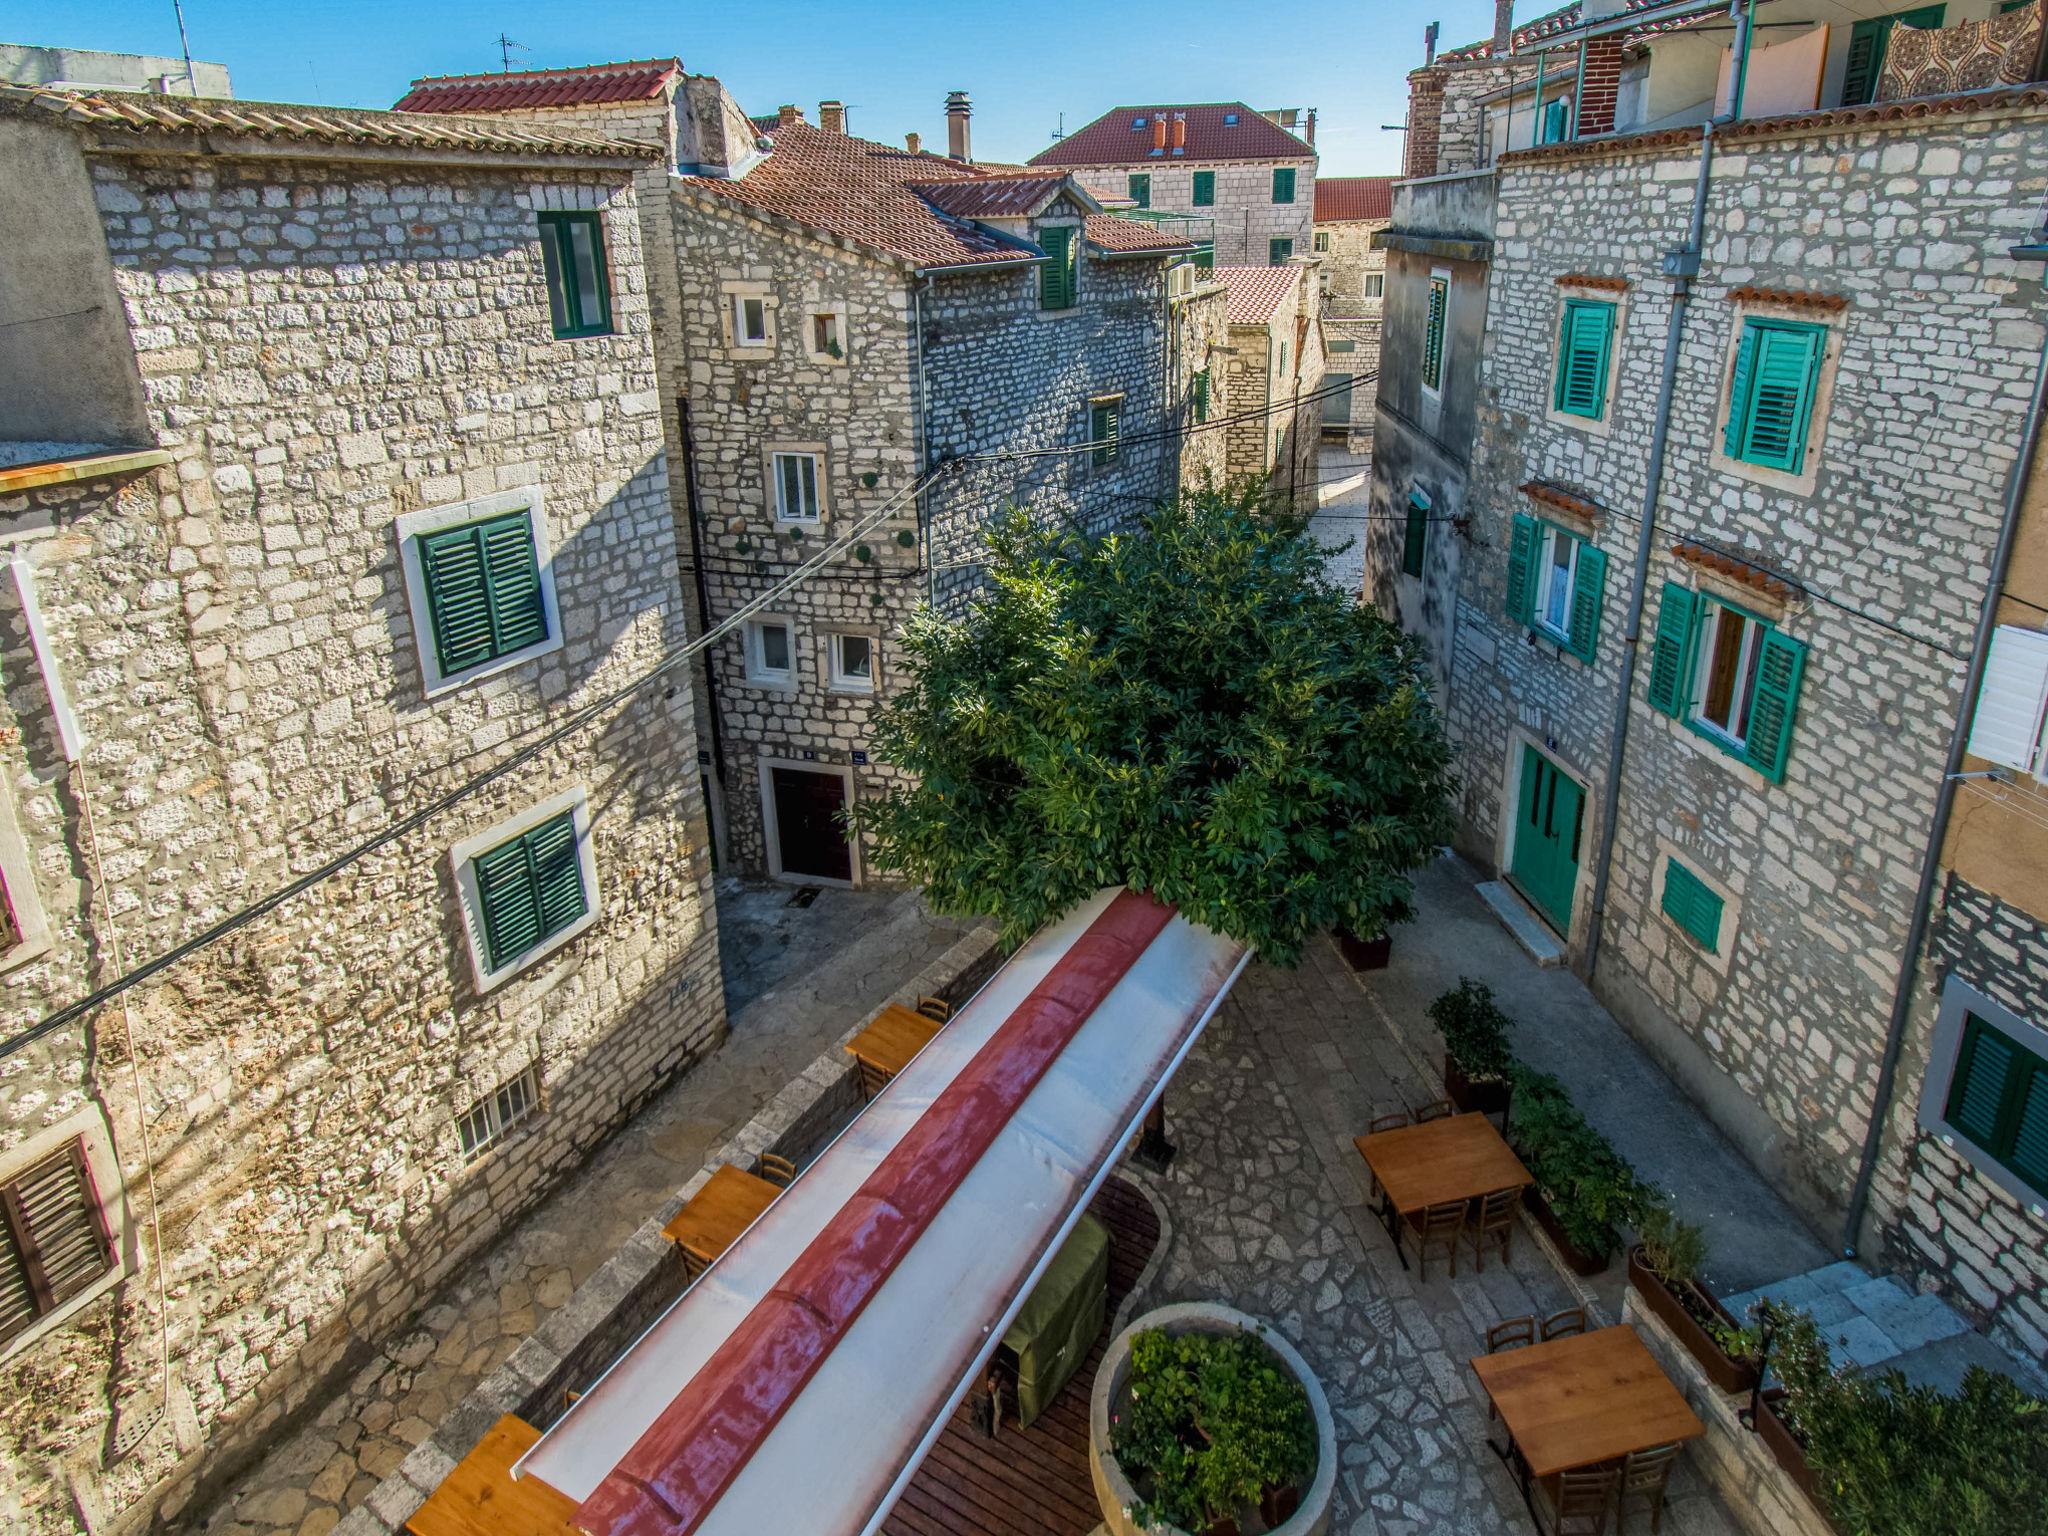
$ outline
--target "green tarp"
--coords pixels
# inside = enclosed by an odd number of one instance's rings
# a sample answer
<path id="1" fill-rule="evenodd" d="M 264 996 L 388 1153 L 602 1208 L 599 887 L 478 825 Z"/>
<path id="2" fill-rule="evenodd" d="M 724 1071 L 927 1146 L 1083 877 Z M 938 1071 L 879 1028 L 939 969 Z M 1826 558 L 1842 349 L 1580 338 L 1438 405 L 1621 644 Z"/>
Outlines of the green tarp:
<path id="1" fill-rule="evenodd" d="M 1110 1237 L 1104 1225 L 1085 1212 L 1004 1336 L 1003 1345 L 1017 1360 L 1017 1418 L 1020 1426 L 1029 1426 L 1058 1394 L 1085 1359 L 1105 1323 Z"/>

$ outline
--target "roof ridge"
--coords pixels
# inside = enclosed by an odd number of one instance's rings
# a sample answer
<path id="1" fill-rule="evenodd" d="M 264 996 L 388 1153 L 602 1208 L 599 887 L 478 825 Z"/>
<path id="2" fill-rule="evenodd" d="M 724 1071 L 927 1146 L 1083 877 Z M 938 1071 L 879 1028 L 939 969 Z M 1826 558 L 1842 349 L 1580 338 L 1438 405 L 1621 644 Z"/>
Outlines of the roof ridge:
<path id="1" fill-rule="evenodd" d="M 418 77 L 411 82 L 411 88 L 447 83 L 474 84 L 516 80 L 538 76 L 594 74 L 609 70 L 646 69 L 661 66 L 682 70 L 680 57 L 670 56 L 631 60 L 623 60 L 576 66 L 555 66 L 538 69 L 505 70 L 498 72 L 481 71 L 473 73 Z"/>

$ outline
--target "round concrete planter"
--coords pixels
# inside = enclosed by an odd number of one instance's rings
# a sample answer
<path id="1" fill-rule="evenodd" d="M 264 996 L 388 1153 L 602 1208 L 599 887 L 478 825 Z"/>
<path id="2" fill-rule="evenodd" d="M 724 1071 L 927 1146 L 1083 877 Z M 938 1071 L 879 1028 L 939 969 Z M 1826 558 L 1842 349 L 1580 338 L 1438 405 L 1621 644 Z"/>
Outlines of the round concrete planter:
<path id="1" fill-rule="evenodd" d="M 1194 1332 L 1217 1334 L 1249 1333 L 1259 1340 L 1302 1385 L 1314 1416 L 1317 1441 L 1316 1465 L 1292 1515 L 1268 1529 L 1268 1536 L 1325 1536 L 1329 1526 L 1337 1462 L 1334 1422 L 1325 1393 L 1300 1353 L 1271 1324 L 1218 1303 L 1182 1303 L 1159 1308 L 1134 1320 L 1110 1344 L 1097 1371 L 1090 1405 L 1090 1467 L 1107 1536 L 1189 1536 L 1177 1527 L 1161 1525 L 1140 1526 L 1126 1513 L 1139 1499 L 1111 1450 L 1110 1419 L 1112 1408 L 1128 1376 L 1131 1341 L 1138 1333 L 1158 1329 L 1172 1335 Z"/>

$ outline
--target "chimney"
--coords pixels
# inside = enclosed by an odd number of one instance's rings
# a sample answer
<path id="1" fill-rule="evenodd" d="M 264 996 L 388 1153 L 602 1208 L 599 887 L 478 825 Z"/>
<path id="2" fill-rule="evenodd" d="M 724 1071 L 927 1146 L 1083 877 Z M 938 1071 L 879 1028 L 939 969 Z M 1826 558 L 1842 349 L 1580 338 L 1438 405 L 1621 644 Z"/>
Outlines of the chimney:
<path id="1" fill-rule="evenodd" d="M 1503 56 L 1509 53 L 1512 41 L 1514 0 L 1496 0 L 1494 33 L 1491 44 L 1491 53 L 1496 56 Z"/>
<path id="2" fill-rule="evenodd" d="M 1312 148 L 1315 142 L 1315 135 L 1317 116 L 1317 110 L 1312 108 L 1308 111 L 1306 116 L 1304 137 L 1307 144 Z"/>
<path id="3" fill-rule="evenodd" d="M 1425 29 L 1425 68 L 1433 65 L 1439 36 L 1439 23 L 1433 20 Z"/>
<path id="4" fill-rule="evenodd" d="M 915 155 L 921 153 L 921 134 L 913 131 L 905 134 L 906 149 L 909 153 Z"/>
<path id="5" fill-rule="evenodd" d="M 1153 153 L 1163 153 L 1167 145 L 1169 132 L 1169 121 L 1163 113 L 1154 116 L 1153 129 Z"/>
<path id="6" fill-rule="evenodd" d="M 955 90 L 948 93 L 946 104 L 948 124 L 948 154 L 950 158 L 965 163 L 972 163 L 970 127 L 971 101 L 966 90 Z"/>
<path id="7" fill-rule="evenodd" d="M 1176 113 L 1173 120 L 1172 131 L 1173 148 L 1177 154 L 1185 152 L 1187 139 L 1187 125 L 1184 113 Z"/>
<path id="8" fill-rule="evenodd" d="M 778 110 L 778 126 L 787 126 L 793 123 L 803 122 L 804 118 L 800 108 L 793 104 L 782 104 Z"/>
<path id="9" fill-rule="evenodd" d="M 846 110 L 843 103 L 835 100 L 826 100 L 819 103 L 819 126 L 822 131 L 842 135 L 846 132 Z"/>

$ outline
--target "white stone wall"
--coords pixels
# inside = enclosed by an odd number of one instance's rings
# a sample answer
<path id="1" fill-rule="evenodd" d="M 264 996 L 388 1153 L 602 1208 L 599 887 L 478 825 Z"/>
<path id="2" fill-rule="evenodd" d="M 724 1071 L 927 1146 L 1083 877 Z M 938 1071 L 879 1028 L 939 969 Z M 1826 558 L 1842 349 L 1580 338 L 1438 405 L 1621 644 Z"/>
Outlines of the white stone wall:
<path id="1" fill-rule="evenodd" d="M 1098 198 L 1128 199 L 1130 174 L 1141 173 L 1151 176 L 1149 209 L 1214 220 L 1216 266 L 1267 265 L 1271 238 L 1293 239 L 1295 256 L 1309 255 L 1312 236 L 1316 158 L 1310 156 L 1292 160 L 1199 162 L 1143 159 L 1122 165 L 1070 168 L 1083 185 Z M 1272 202 L 1273 172 L 1282 166 L 1296 169 L 1294 202 L 1285 205 Z M 1215 172 L 1215 200 L 1212 206 L 1197 206 L 1192 202 L 1195 171 Z"/>
<path id="2" fill-rule="evenodd" d="M 15 554 L 35 567 L 54 661 L 67 679 L 87 746 L 81 765 L 63 763 L 18 618 L 5 621 L 4 769 L 53 934 L 49 952 L 6 976 L 5 1029 L 14 1032 L 487 769 L 683 641 L 682 606 L 630 168 L 566 172 L 96 156 L 92 169 L 165 470 L 0 500 Z M 724 1022 L 687 680 L 644 690 L 457 807 L 127 994 L 129 998 L 0 1062 L 0 1158 L 79 1110 L 105 1117 L 120 1161 L 129 1279 L 0 1364 L 0 1505 L 37 1536 L 185 1506 L 198 1486 L 262 1444 L 648 1096 L 720 1038 Z M 398 514 L 528 485 L 543 488 L 564 644 L 551 654 L 427 699 L 392 524 Z M 449 847 L 573 785 L 588 791 L 602 914 L 595 925 L 529 970 L 479 996 L 450 873 Z M 551 205 L 604 209 L 618 335 L 563 342 L 551 336 L 534 211 Z M 465 1166 L 454 1120 L 479 1097 L 529 1065 L 538 1071 L 542 1107 L 497 1150 Z M 111 1410 L 147 1408 L 165 1328 L 175 1377 L 170 1416 L 133 1456 L 101 1466 Z M 147 1123 L 160 1206 L 149 1207 L 141 1124 Z"/>
<path id="3" fill-rule="evenodd" d="M 1388 227 L 1388 220 L 1344 220 L 1317 224 L 1314 234 L 1319 241 L 1328 236 L 1328 249 L 1317 253 L 1323 287 L 1324 326 L 1331 349 L 1328 371 L 1353 373 L 1347 441 L 1361 448 L 1370 446 L 1374 421 L 1381 339 L 1382 295 L 1366 295 L 1367 275 L 1385 281 L 1386 253 L 1375 246 L 1372 236 Z M 1334 343 L 1349 342 L 1349 349 L 1338 350 Z"/>
<path id="4" fill-rule="evenodd" d="M 1229 479 L 1227 457 L 1228 427 L 1223 425 L 1237 407 L 1232 391 L 1227 316 L 1227 288 L 1221 283 L 1207 283 L 1174 303 L 1171 345 L 1174 362 L 1172 398 L 1178 402 L 1177 415 L 1181 427 L 1180 482 L 1184 487 L 1223 486 Z M 1193 375 L 1206 370 L 1210 379 L 1206 422 L 1196 422 L 1193 398 Z"/>
<path id="5" fill-rule="evenodd" d="M 1227 430 L 1229 478 L 1234 481 L 1267 476 L 1272 492 L 1306 512 L 1316 504 L 1322 401 L 1311 398 L 1324 382 L 1325 355 L 1312 268 L 1307 270 L 1265 325 L 1231 325 L 1230 381 L 1234 420 Z"/>

